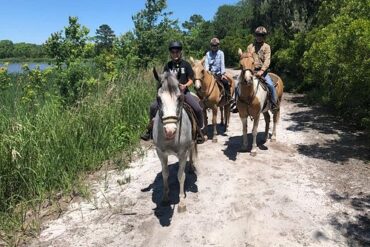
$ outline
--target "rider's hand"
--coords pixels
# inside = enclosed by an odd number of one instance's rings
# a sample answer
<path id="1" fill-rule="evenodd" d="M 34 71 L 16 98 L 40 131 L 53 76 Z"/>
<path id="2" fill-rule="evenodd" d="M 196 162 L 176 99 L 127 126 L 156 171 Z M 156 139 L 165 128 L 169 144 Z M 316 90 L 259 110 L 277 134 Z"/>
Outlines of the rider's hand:
<path id="1" fill-rule="evenodd" d="M 183 92 L 186 90 L 187 86 L 183 84 L 179 84 L 179 87 L 182 93 Z"/>
<path id="2" fill-rule="evenodd" d="M 227 80 L 226 74 L 225 76 L 224 73 L 221 77 L 222 80 Z"/>
<path id="3" fill-rule="evenodd" d="M 258 77 L 262 77 L 262 76 L 264 72 L 264 71 L 261 70 L 257 72 L 256 76 Z"/>

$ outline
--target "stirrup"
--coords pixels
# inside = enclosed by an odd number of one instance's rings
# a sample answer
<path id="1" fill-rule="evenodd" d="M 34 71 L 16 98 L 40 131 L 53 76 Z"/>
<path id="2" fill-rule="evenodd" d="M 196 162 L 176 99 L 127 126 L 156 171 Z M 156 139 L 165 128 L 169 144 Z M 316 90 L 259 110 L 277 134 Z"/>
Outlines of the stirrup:
<path id="1" fill-rule="evenodd" d="M 147 130 L 147 132 L 141 135 L 140 138 L 145 141 L 148 141 L 154 138 L 152 136 L 152 131 Z"/>

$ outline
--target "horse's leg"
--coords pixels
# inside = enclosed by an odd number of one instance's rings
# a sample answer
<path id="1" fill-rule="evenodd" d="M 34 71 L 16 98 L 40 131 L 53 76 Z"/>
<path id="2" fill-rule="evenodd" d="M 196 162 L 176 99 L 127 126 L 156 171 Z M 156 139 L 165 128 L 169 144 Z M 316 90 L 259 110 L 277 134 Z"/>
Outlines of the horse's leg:
<path id="1" fill-rule="evenodd" d="M 203 132 L 205 140 L 208 140 L 208 118 L 207 113 L 207 109 L 204 105 L 203 111 L 204 117 L 204 127 Z"/>
<path id="2" fill-rule="evenodd" d="M 227 132 L 227 130 L 230 120 L 230 109 L 231 105 L 229 104 L 225 106 L 225 111 L 224 109 L 225 113 L 225 132 Z"/>
<path id="3" fill-rule="evenodd" d="M 193 141 L 192 144 L 190 153 L 189 162 L 190 168 L 190 172 L 195 173 L 197 170 L 195 164 L 197 156 L 197 143 Z"/>
<path id="4" fill-rule="evenodd" d="M 221 125 L 222 125 L 226 124 L 224 122 L 224 107 L 220 107 L 221 121 Z"/>
<path id="5" fill-rule="evenodd" d="M 244 151 L 243 152 L 247 151 L 248 142 L 247 135 L 248 124 L 247 123 L 247 117 L 243 118 L 241 118 L 242 125 L 243 131 L 243 141 L 242 146 L 240 151 Z"/>
<path id="6" fill-rule="evenodd" d="M 257 146 L 256 142 L 257 138 L 257 131 L 259 122 L 260 114 L 256 114 L 258 115 L 255 118 L 254 116 L 253 125 L 253 131 L 252 129 L 253 140 L 251 154 L 252 156 L 256 156 L 257 152 Z"/>
<path id="7" fill-rule="evenodd" d="M 270 120 L 270 115 L 268 111 L 267 111 L 263 113 L 265 121 L 265 134 L 264 141 L 266 142 L 268 139 L 269 132 Z"/>
<path id="8" fill-rule="evenodd" d="M 179 157 L 179 162 L 178 179 L 180 187 L 179 199 L 178 210 L 179 213 L 186 211 L 185 197 L 184 188 L 184 184 L 186 175 L 185 173 L 185 169 L 187 158 L 187 153 L 189 152 L 185 152 L 185 154 L 183 154 L 180 156 Z"/>
<path id="9" fill-rule="evenodd" d="M 216 104 L 212 109 L 213 116 L 212 116 L 213 132 L 213 137 L 212 142 L 217 142 L 217 112 L 218 110 Z"/>
<path id="10" fill-rule="evenodd" d="M 162 152 L 161 150 L 157 149 L 157 153 L 160 160 L 161 161 L 162 169 L 163 184 L 164 186 L 162 202 L 163 205 L 167 205 L 169 202 L 169 191 L 168 178 L 169 174 L 168 161 L 168 155 Z"/>
<path id="11" fill-rule="evenodd" d="M 276 141 L 276 127 L 280 117 L 280 109 L 276 111 L 273 115 L 273 128 L 272 132 L 271 141 L 274 142 Z"/>

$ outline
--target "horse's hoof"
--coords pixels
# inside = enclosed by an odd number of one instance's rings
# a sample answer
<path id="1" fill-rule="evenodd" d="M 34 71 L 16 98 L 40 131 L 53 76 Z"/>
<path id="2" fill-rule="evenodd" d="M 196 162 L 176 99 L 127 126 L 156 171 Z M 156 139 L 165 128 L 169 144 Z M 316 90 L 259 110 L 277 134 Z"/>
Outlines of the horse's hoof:
<path id="1" fill-rule="evenodd" d="M 179 203 L 177 211 L 179 212 L 177 213 L 182 213 L 186 211 L 186 205 L 183 203 Z"/>
<path id="2" fill-rule="evenodd" d="M 255 151 L 251 151 L 251 156 L 255 157 L 257 154 L 257 152 Z"/>
<path id="3" fill-rule="evenodd" d="M 208 136 L 204 135 L 204 141 L 207 141 L 208 140 Z"/>
<path id="4" fill-rule="evenodd" d="M 217 141 L 217 138 L 213 138 L 212 141 L 213 143 L 217 143 L 218 139 Z"/>
<path id="5" fill-rule="evenodd" d="M 276 142 L 276 137 L 271 137 L 271 141 L 270 139 L 271 142 Z"/>

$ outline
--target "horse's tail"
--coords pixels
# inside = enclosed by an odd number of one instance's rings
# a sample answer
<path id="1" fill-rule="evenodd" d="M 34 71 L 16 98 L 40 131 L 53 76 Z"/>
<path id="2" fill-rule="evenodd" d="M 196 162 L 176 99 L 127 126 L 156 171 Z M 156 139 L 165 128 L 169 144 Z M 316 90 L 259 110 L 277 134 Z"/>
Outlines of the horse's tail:
<path id="1" fill-rule="evenodd" d="M 196 141 L 194 143 L 194 157 L 196 161 L 198 158 L 198 145 Z"/>
<path id="2" fill-rule="evenodd" d="M 190 171 L 194 173 L 199 173 L 199 167 L 196 166 L 196 164 L 198 157 L 198 153 L 197 142 L 193 140 L 192 145 L 190 152 L 190 161 L 189 159 L 190 167 Z"/>

